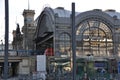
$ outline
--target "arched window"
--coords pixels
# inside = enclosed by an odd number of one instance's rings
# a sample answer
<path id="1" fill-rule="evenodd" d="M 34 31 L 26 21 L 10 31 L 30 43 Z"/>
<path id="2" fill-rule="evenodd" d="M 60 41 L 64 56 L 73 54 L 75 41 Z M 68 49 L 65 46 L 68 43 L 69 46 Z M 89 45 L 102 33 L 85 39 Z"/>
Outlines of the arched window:
<path id="1" fill-rule="evenodd" d="M 71 47 L 70 38 L 69 34 L 65 33 L 61 33 L 63 34 L 60 34 L 59 39 L 59 51 L 61 54 L 62 55 L 70 55 L 70 51 Z"/>
<path id="2" fill-rule="evenodd" d="M 86 20 L 80 23 L 80 24 L 77 29 L 76 34 L 77 48 L 76 46 L 77 50 L 76 50 L 78 54 L 78 55 L 82 55 L 93 54 L 95 56 L 111 56 L 109 55 L 113 54 L 113 44 L 112 33 L 109 27 L 110 27 L 109 25 L 105 23 L 101 20 L 97 19 L 93 20 L 95 19 L 89 19 L 91 20 Z"/>

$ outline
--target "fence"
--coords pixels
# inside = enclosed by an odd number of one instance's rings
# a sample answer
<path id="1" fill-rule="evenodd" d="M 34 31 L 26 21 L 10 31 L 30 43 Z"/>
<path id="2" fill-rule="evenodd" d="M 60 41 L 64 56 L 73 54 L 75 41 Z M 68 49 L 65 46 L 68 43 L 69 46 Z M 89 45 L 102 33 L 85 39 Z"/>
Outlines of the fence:
<path id="1" fill-rule="evenodd" d="M 46 75 L 42 73 L 36 72 L 32 74 L 21 74 L 18 76 L 18 80 L 46 80 Z"/>

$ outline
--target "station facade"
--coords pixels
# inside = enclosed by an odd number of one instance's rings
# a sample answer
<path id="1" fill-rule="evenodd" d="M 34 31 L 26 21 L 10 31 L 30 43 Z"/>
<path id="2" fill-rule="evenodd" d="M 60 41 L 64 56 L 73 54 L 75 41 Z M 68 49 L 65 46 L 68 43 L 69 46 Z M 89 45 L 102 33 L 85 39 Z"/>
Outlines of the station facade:
<path id="1" fill-rule="evenodd" d="M 81 55 L 83 56 L 88 54 L 92 54 L 95 56 L 119 56 L 120 52 L 119 51 L 119 46 L 120 40 L 119 42 L 120 37 L 119 35 L 119 31 L 120 21 L 119 23 L 120 14 L 114 10 L 108 10 L 104 11 L 97 9 L 95 9 L 93 10 L 80 13 L 76 12 L 76 19 L 75 23 L 76 35 L 76 44 L 77 42 L 76 49 L 76 55 Z M 35 38 L 36 44 L 36 48 L 39 49 L 47 49 L 45 48 L 50 47 L 54 48 L 54 54 L 57 55 L 57 54 L 55 53 L 60 52 L 60 55 L 64 54 L 66 55 L 70 55 L 65 53 L 66 52 L 70 52 L 71 50 L 71 20 L 70 15 L 71 17 L 71 11 L 68 11 L 63 8 L 59 7 L 55 9 L 53 9 L 46 7 L 40 15 L 38 19 L 38 21 Z"/>
<path id="2" fill-rule="evenodd" d="M 75 33 L 76 39 L 76 47 L 77 65 L 79 68 L 80 69 L 84 72 L 89 71 L 85 69 L 92 69 L 96 70 L 104 67 L 105 70 L 109 73 L 117 72 L 118 68 L 117 67 L 117 62 L 119 62 L 120 50 L 120 13 L 115 11 L 115 10 L 110 9 L 105 11 L 103 11 L 99 9 L 96 9 L 92 10 L 84 12 L 76 12 L 75 15 L 75 25 L 76 35 Z M 40 55 L 41 54 L 45 54 L 46 50 L 53 49 L 52 53 L 51 53 L 54 58 L 54 59 L 56 63 L 58 59 L 66 59 L 71 61 L 72 53 L 72 37 L 71 14 L 72 12 L 68 10 L 66 10 L 62 7 L 60 7 L 53 9 L 49 7 L 46 7 L 42 12 L 37 19 L 37 26 L 35 36 L 34 35 L 36 45 L 36 49 L 41 51 Z M 62 62 L 64 63 L 64 60 L 57 63 Z M 114 67 L 110 64 L 113 64 L 114 62 Z M 108 66 L 109 64 L 110 66 L 110 67 Z M 82 75 L 82 73 L 79 74 Z M 83 65 L 85 66 L 80 66 Z"/>

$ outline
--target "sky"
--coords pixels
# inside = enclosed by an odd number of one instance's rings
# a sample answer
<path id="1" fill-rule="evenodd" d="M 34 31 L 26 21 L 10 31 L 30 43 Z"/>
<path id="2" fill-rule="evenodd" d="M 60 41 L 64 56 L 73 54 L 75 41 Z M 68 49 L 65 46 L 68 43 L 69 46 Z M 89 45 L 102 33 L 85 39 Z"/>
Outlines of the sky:
<path id="1" fill-rule="evenodd" d="M 21 30 L 23 26 L 23 18 L 22 14 L 24 9 L 28 9 L 28 2 L 29 4 L 29 9 L 34 10 L 35 10 L 35 19 L 39 16 L 42 10 L 46 7 L 50 7 L 54 9 L 54 8 L 59 7 L 64 7 L 64 9 L 72 11 L 71 10 L 71 5 L 73 1 L 75 4 L 75 10 L 78 12 L 82 12 L 95 9 L 102 9 L 103 11 L 109 9 L 114 9 L 118 12 L 120 12 L 120 0 L 8 0 L 9 2 L 9 41 L 10 43 L 13 39 L 12 32 L 14 30 L 16 30 L 16 23 L 19 23 L 20 27 Z M 4 42 L 5 26 L 5 10 L 4 5 L 5 7 L 4 2 L 6 0 L 0 0 L 0 41 L 3 40 Z"/>

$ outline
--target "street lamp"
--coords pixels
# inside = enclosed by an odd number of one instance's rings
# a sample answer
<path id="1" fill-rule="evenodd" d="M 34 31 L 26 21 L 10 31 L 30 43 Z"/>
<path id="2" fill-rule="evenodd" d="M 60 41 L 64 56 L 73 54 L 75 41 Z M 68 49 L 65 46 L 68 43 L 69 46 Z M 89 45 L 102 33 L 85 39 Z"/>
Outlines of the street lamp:
<path id="1" fill-rule="evenodd" d="M 1 40 L 1 50 L 3 50 L 3 40 Z"/>
<path id="2" fill-rule="evenodd" d="M 91 54 L 87 54 L 86 56 L 85 67 L 85 73 L 84 78 L 87 79 L 87 77 L 88 79 L 89 69 L 88 65 L 89 67 L 89 62 L 93 60 L 94 57 L 93 54 L 89 53 Z"/>

